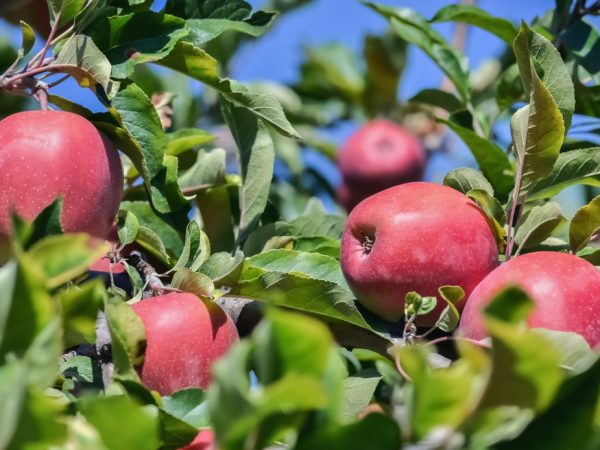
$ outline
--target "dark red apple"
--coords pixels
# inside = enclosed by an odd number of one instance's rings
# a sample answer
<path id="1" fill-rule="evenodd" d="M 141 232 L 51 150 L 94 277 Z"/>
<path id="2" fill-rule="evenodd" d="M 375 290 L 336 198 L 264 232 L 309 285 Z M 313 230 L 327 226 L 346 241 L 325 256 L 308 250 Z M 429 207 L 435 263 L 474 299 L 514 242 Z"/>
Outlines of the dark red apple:
<path id="1" fill-rule="evenodd" d="M 392 122 L 385 120 L 374 120 L 365 125 L 352 135 L 341 149 L 338 158 L 338 165 L 343 178 L 346 192 L 342 188 L 340 200 L 349 210 L 363 199 L 382 190 L 399 184 L 416 181 L 422 178 L 426 160 L 426 155 L 418 139 L 408 131 Z"/>
<path id="2" fill-rule="evenodd" d="M 13 209 L 23 218 L 31 220 L 60 195 L 63 199 L 61 223 L 66 232 L 87 232 L 102 239 L 108 235 L 117 214 L 123 190 L 123 173 L 118 151 L 108 138 L 95 128 L 92 123 L 80 116 L 69 112 L 55 111 L 29 111 L 11 115 L 0 122 L 0 238 L 6 238 L 10 229 L 10 214 Z"/>
<path id="3" fill-rule="evenodd" d="M 481 339 L 487 336 L 483 320 L 482 310 L 500 290 L 512 284 L 520 286 L 536 304 L 528 320 L 528 324 L 532 327 L 574 332 L 583 336 L 592 347 L 600 343 L 600 273 L 596 267 L 579 257 L 569 254 L 554 252 L 535 252 L 513 258 L 496 269 L 485 278 L 471 294 L 465 306 L 459 328 L 462 335 L 474 339 Z"/>
<path id="4" fill-rule="evenodd" d="M 204 302 L 191 293 L 174 293 L 144 300 L 134 304 L 133 308 L 143 321 L 147 337 L 147 345 L 144 364 L 141 370 L 141 379 L 145 385 L 163 395 L 169 395 L 174 392 L 188 387 L 207 388 L 212 380 L 211 366 L 239 339 L 235 325 L 230 317 L 218 306 L 211 302 Z"/>
<path id="5" fill-rule="evenodd" d="M 179 449 L 180 450 L 215 450 L 215 443 L 214 432 L 209 429 L 205 429 L 200 431 L 194 440 L 188 445 Z"/>
<path id="6" fill-rule="evenodd" d="M 359 301 L 372 312 L 390 321 L 396 321 L 403 317 L 405 295 L 412 290 L 424 296 L 436 296 L 439 287 L 445 285 L 457 285 L 462 287 L 468 295 L 483 278 L 498 265 L 498 252 L 494 235 L 484 214 L 468 197 L 449 187 L 425 182 L 416 182 L 396 186 L 369 197 L 354 208 L 350 214 L 343 233 L 341 244 L 341 267 L 347 281 Z M 432 325 L 446 305 L 441 301 L 435 311 L 419 319 L 419 325 Z"/>

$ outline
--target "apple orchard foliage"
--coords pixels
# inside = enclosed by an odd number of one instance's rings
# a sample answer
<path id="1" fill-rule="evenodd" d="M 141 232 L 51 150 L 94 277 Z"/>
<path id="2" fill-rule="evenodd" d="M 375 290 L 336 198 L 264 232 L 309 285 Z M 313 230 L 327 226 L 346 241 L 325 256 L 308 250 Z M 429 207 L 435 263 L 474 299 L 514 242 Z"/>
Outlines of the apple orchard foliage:
<path id="1" fill-rule="evenodd" d="M 569 295 L 592 298 L 591 287 L 570 286 L 572 279 L 551 275 L 565 301 L 560 310 L 538 322 L 545 299 L 527 291 L 528 267 L 522 268 L 523 286 L 507 285 L 491 294 L 477 319 L 488 337 L 482 343 L 451 335 L 458 325 L 465 285 L 428 286 L 403 294 L 405 319 L 392 324 L 361 306 L 340 268 L 340 240 L 346 219 L 343 214 L 327 214 L 315 194 L 335 194 L 322 175 L 304 164 L 299 151 L 307 146 L 335 160 L 335 147 L 318 132 L 345 119 L 363 123 L 381 117 L 406 125 L 418 118 L 438 119 L 428 132 L 454 131 L 471 151 L 480 169 L 464 168 L 449 172 L 443 183 L 463 194 L 488 231 L 507 267 L 546 251 L 572 253 L 561 257 L 600 264 L 594 237 L 600 226 L 599 198 L 581 207 L 569 223 L 552 197 L 572 184 L 600 185 L 600 150 L 569 131 L 576 113 L 595 123 L 600 115 L 598 33 L 585 16 L 599 13 L 595 2 L 560 0 L 531 24 L 516 25 L 473 6 L 447 5 L 429 20 L 410 10 L 364 2 L 365 13 L 377 13 L 390 27 L 384 34 L 366 36 L 362 56 L 334 43 L 306 49 L 297 83 L 286 87 L 269 81 L 244 85 L 227 76 L 240 46 L 268 32 L 276 18 L 310 1 L 272 0 L 256 12 L 243 0 L 168 0 L 163 10 L 153 11 L 149 0 L 48 0 L 54 31 L 32 22 L 50 41 L 48 52 L 33 54 L 34 30 L 22 21 L 22 47 L 16 50 L 0 39 L 0 116 L 36 107 L 34 100 L 10 94 L 30 94 L 42 104 L 86 118 L 121 151 L 124 190 L 114 231 L 107 241 L 81 233 L 63 233 L 61 218 L 69 201 L 66 194 L 50 200 L 32 223 L 13 215 L 11 242 L 0 245 L 0 448 L 164 449 L 209 448 L 213 433 L 218 447 L 226 450 L 272 448 L 309 449 L 600 449 L 600 360 L 582 336 L 572 332 L 582 320 L 598 320 L 598 301 L 584 311 Z M 141 384 L 156 349 L 194 364 L 214 350 L 206 320 L 217 305 L 232 315 L 215 323 L 236 323 L 242 337 L 213 367 L 213 383 L 205 390 L 191 388 L 160 394 Z M 150 308 L 149 292 L 169 294 L 176 289 L 203 299 L 202 311 L 175 317 L 181 329 L 206 337 L 203 348 L 189 348 L 175 337 L 153 343 L 135 309 Z M 506 43 L 506 50 L 486 79 L 434 29 L 439 22 L 461 22 L 484 29 Z M 431 88 L 401 102 L 396 99 L 408 45 L 427 53 L 453 84 L 452 92 Z M 53 92 L 66 75 L 95 94 L 105 109 L 95 113 Z M 508 149 L 493 139 L 495 126 L 510 127 L 513 139 Z M 435 329 L 416 330 L 414 323 L 436 309 Z M 0 6 L 0 14 L 14 19 L 23 1 Z M 273 176 L 276 159 L 286 165 L 288 176 Z M 391 233 L 419 233 L 418 225 L 391 229 Z M 191 93 L 189 80 L 203 85 L 201 94 Z M 460 245 L 446 258 L 462 261 Z M 428 257 L 435 265 L 439 250 L 432 245 Z M 448 212 L 447 228 L 462 223 Z M 33 136 L 47 124 L 29 127 Z M 81 177 L 76 166 L 67 176 Z M 159 370 L 170 365 L 158 357 Z M 37 158 L 28 150 L 27 165 Z M 426 207 L 420 222 L 429 221 Z"/>

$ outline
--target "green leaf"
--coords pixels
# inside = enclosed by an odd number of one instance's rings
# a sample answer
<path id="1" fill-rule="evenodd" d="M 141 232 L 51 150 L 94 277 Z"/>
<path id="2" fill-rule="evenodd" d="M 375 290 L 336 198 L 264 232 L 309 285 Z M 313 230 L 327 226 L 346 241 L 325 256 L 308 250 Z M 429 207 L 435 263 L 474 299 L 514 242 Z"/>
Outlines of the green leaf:
<path id="1" fill-rule="evenodd" d="M 498 200 L 490 195 L 489 193 L 481 189 L 474 189 L 467 192 L 467 196 L 477 203 L 477 204 L 489 218 L 493 220 L 495 228 L 500 227 L 496 231 L 499 236 L 503 238 L 504 234 L 502 224 L 506 223 L 506 217 L 504 209 Z"/>
<path id="2" fill-rule="evenodd" d="M 371 116 L 375 116 L 392 111 L 397 103 L 397 95 L 400 78 L 406 63 L 408 44 L 393 32 L 389 31 L 380 36 L 367 35 L 364 42 L 363 55 L 366 65 L 366 85 L 363 91 L 363 102 Z"/>
<path id="3" fill-rule="evenodd" d="M 194 165 L 179 178 L 179 183 L 183 191 L 187 195 L 192 195 L 207 189 L 227 184 L 226 161 L 226 153 L 224 149 L 217 148 L 207 152 L 202 150 L 198 152 L 197 160 Z"/>
<path id="4" fill-rule="evenodd" d="M 67 73 L 77 80 L 81 87 L 93 87 L 97 84 L 103 87 L 106 92 L 109 88 L 111 69 L 111 64 L 104 54 L 99 50 L 90 37 L 78 34 L 70 37 L 61 48 L 54 63 L 48 66 L 49 70 L 54 66 L 61 66 L 60 71 Z"/>
<path id="5" fill-rule="evenodd" d="M 586 205 L 582 207 L 577 211 L 572 220 L 569 227 L 569 236 L 570 246 L 573 252 L 577 252 L 586 246 L 586 245 L 593 236 L 600 228 L 600 196 L 597 196 Z"/>
<path id="6" fill-rule="evenodd" d="M 531 76 L 532 84 L 529 104 L 518 110 L 511 118 L 511 131 L 521 177 L 521 189 L 519 194 L 521 199 L 536 182 L 550 174 L 559 154 L 564 137 L 565 127 L 559 110 L 548 90 L 538 77 L 536 73 L 532 68 Z"/>
<path id="7" fill-rule="evenodd" d="M 63 201 L 60 195 L 56 200 L 49 205 L 40 212 L 31 224 L 31 226 L 26 225 L 21 229 L 22 223 L 18 225 L 13 222 L 13 227 L 15 230 L 15 237 L 20 243 L 23 248 L 28 249 L 37 242 L 49 236 L 63 234 L 63 232 L 60 218 L 62 213 L 62 209 Z"/>
<path id="8" fill-rule="evenodd" d="M 339 450 L 351 449 L 388 450 L 399 449 L 401 446 L 401 435 L 398 424 L 392 418 L 379 414 L 369 414 L 360 421 L 339 427 L 333 427 L 329 429 L 324 428 L 306 436 L 301 436 L 298 444 L 295 450 L 309 450 L 316 449 Z"/>
<path id="9" fill-rule="evenodd" d="M 120 300 L 109 297 L 105 303 L 105 312 L 106 320 L 111 337 L 112 347 L 112 356 L 115 367 L 116 374 L 123 379 L 127 380 L 140 381 L 135 368 L 142 366 L 144 359 L 144 355 L 147 343 L 144 325 L 141 319 L 128 304 Z"/>
<path id="10" fill-rule="evenodd" d="M 442 312 L 434 327 L 436 327 L 445 332 L 452 332 L 458 326 L 460 319 L 460 314 L 456 306 L 459 303 L 465 298 L 465 291 L 459 286 L 454 286 L 448 285 L 446 286 L 442 286 L 438 288 L 438 292 L 441 298 L 447 305 Z"/>
<path id="11" fill-rule="evenodd" d="M 208 405 L 212 422 L 221 445 L 231 449 L 258 449 L 266 447 L 292 424 L 300 428 L 309 418 L 308 412 L 319 413 L 313 417 L 326 421 L 328 413 L 337 417 L 342 398 L 343 367 L 331 335 L 323 324 L 307 317 L 288 312 L 269 310 L 264 321 L 255 329 L 251 340 L 244 340 L 232 348 L 228 354 L 215 365 L 215 380 L 208 394 Z M 251 390 L 248 373 L 252 369 L 256 375 L 256 387 Z"/>
<path id="12" fill-rule="evenodd" d="M 227 32 L 232 31 L 255 37 L 261 36 L 271 25 L 276 16 L 276 13 L 264 13 L 265 19 L 258 24 L 245 21 L 240 21 L 224 19 L 189 19 L 185 22 L 190 34 L 184 39 L 194 45 L 199 47 Z"/>
<path id="13" fill-rule="evenodd" d="M 74 19 L 84 8 L 86 4 L 86 0 L 49 0 L 49 6 L 54 18 L 55 18 L 60 11 L 61 14 L 59 22 L 59 26 L 63 26 Z"/>
<path id="14" fill-rule="evenodd" d="M 514 42 L 513 47 L 526 95 L 533 99 L 538 95 L 533 93 L 539 90 L 542 83 L 545 97 L 546 91 L 553 99 L 554 107 L 550 106 L 551 102 L 547 100 L 538 106 L 538 111 L 543 111 L 546 107 L 551 109 L 547 116 L 554 115 L 554 110 L 557 106 L 562 116 L 563 124 L 559 129 L 564 136 L 570 127 L 573 112 L 575 107 L 574 86 L 569 72 L 558 51 L 551 42 L 541 35 L 531 29 L 523 22 L 518 35 Z M 557 139 L 558 133 L 553 133 L 553 139 Z M 536 74 L 539 66 L 541 72 Z M 538 97 L 535 102 L 542 101 Z M 554 118 L 552 123 L 558 121 Z"/>
<path id="15" fill-rule="evenodd" d="M 46 288 L 43 273 L 37 262 L 28 255 L 24 254 L 19 256 L 19 261 L 11 261 L 0 269 L 0 284 L 2 288 L 0 292 L 0 361 L 5 361 L 7 354 L 11 353 L 21 358 L 33 344 L 38 337 L 57 314 L 56 306 L 51 300 Z"/>
<path id="16" fill-rule="evenodd" d="M 103 304 L 106 295 L 106 291 L 104 287 L 103 280 L 97 279 L 80 285 L 77 289 L 67 289 L 59 294 L 58 299 L 60 303 L 64 330 L 65 347 L 67 348 L 84 343 L 92 343 L 95 339 L 95 330 L 97 313 Z"/>
<path id="17" fill-rule="evenodd" d="M 574 54 L 576 62 L 587 70 L 590 74 L 594 75 L 600 72 L 600 66 L 599 62 L 600 54 L 600 35 L 595 27 L 584 19 L 580 19 L 573 22 L 560 36 L 560 42 Z"/>
<path id="18" fill-rule="evenodd" d="M 90 265 L 105 254 L 110 249 L 110 245 L 102 241 L 93 239 L 84 233 L 74 234 L 50 236 L 35 244 L 30 250 L 31 256 L 43 271 L 46 279 L 46 285 L 51 289 L 55 288 L 86 272 Z"/>
<path id="19" fill-rule="evenodd" d="M 250 14 L 252 7 L 249 3 L 243 0 L 229 0 L 225 2 L 211 0 L 200 3 L 195 0 L 167 0 L 164 11 L 170 14 L 174 14 L 180 17 L 187 18 L 211 18 L 237 20 L 243 20 Z"/>
<path id="20" fill-rule="evenodd" d="M 241 169 L 242 185 L 240 196 L 240 215 L 238 241 L 242 241 L 249 231 L 256 226 L 261 215 L 264 211 L 267 203 L 273 171 L 275 156 L 273 142 L 265 126 L 249 112 L 224 100 L 222 104 L 223 114 L 237 144 Z"/>
<path id="21" fill-rule="evenodd" d="M 143 406 L 127 396 L 120 395 L 107 397 L 88 398 L 81 401 L 77 405 L 79 410 L 87 420 L 99 433 L 105 445 L 112 450 L 129 450 L 133 449 L 146 450 L 154 450 L 160 446 L 158 412 L 154 406 L 148 405 Z M 123 426 L 126 421 L 127 427 Z"/>
<path id="22" fill-rule="evenodd" d="M 171 286 L 182 291 L 192 293 L 202 298 L 208 298 L 212 297 L 215 288 L 214 284 L 210 278 L 202 273 L 194 272 L 186 268 L 182 268 L 175 273 L 172 280 Z"/>
<path id="23" fill-rule="evenodd" d="M 454 84 L 464 104 L 468 103 L 470 99 L 469 76 L 466 59 L 456 50 L 451 47 L 446 40 L 429 25 L 425 19 L 413 10 L 406 8 L 396 8 L 379 5 L 369 2 L 364 2 L 364 4 L 388 19 L 393 30 L 405 40 L 419 47 L 435 62 Z"/>
<path id="24" fill-rule="evenodd" d="M 518 66 L 517 64 L 513 64 L 507 68 L 500 76 L 496 92 L 496 99 L 499 109 L 502 111 L 510 107 L 514 103 L 522 99 L 524 95 L 523 86 Z"/>
<path id="25" fill-rule="evenodd" d="M 172 416 L 177 418 L 193 427 L 198 428 L 206 426 L 208 422 L 207 406 L 205 402 L 206 395 L 202 390 L 194 388 L 189 388 L 177 392 L 169 396 L 162 397 L 162 410 Z"/>
<path id="26" fill-rule="evenodd" d="M 20 21 L 20 25 L 22 38 L 21 47 L 18 52 L 18 61 L 29 54 L 35 43 L 35 32 L 31 26 L 24 21 Z"/>
<path id="27" fill-rule="evenodd" d="M 194 260 L 197 254 L 201 249 L 201 241 L 204 237 L 199 225 L 194 219 L 187 224 L 184 245 L 181 254 L 177 262 L 171 270 L 176 271 L 184 267 L 188 267 Z M 210 250 L 204 252 L 206 258 Z"/>
<path id="28" fill-rule="evenodd" d="M 488 181 L 482 174 L 481 172 L 471 168 L 461 168 L 450 171 L 444 178 L 443 184 L 452 188 L 464 194 L 474 190 L 477 191 L 483 191 L 488 195 L 493 197 L 494 193 L 494 189 Z"/>
<path id="29" fill-rule="evenodd" d="M 141 247 L 149 252 L 160 260 L 163 264 L 168 265 L 170 260 L 168 253 L 162 240 L 155 232 L 150 229 L 143 226 L 140 226 L 136 240 L 137 243 L 141 245 Z"/>
<path id="30" fill-rule="evenodd" d="M 546 411 L 534 419 L 532 423 L 517 438 L 499 446 L 498 449 L 509 450 L 523 450 L 530 449 L 536 446 L 549 450 L 561 450 L 567 448 L 587 448 L 586 445 L 590 443 L 597 426 L 594 422 L 594 417 L 600 397 L 600 385 L 598 381 L 600 377 L 600 362 L 598 359 L 588 370 L 565 381 L 559 388 L 555 398 Z M 565 420 L 566 416 L 570 420 Z"/>
<path id="31" fill-rule="evenodd" d="M 236 251 L 235 255 L 233 256 L 226 252 L 221 252 L 213 254 L 203 263 L 199 270 L 211 279 L 217 286 L 222 285 L 228 286 L 237 282 L 243 269 L 244 259 L 244 254 L 240 251 Z"/>
<path id="32" fill-rule="evenodd" d="M 177 392 L 170 396 L 162 398 L 162 404 L 160 412 L 161 432 L 161 437 L 163 441 L 163 446 L 170 448 L 179 448 L 191 442 L 198 433 L 198 428 L 208 426 L 208 413 L 205 401 L 205 395 L 203 391 L 199 389 L 187 389 Z"/>
<path id="33" fill-rule="evenodd" d="M 504 289 L 494 296 L 492 302 L 488 304 L 484 310 L 484 314 L 488 317 L 492 319 L 513 324 L 519 324 L 524 322 L 528 315 L 532 310 L 534 306 L 533 302 L 523 290 L 516 286 L 512 286 Z"/>
<path id="34" fill-rule="evenodd" d="M 543 179 L 534 185 L 528 198 L 534 200 L 552 197 L 573 184 L 582 184 L 594 186 L 600 186 L 600 147 L 574 150 L 560 154 L 555 162 L 551 172 Z"/>
<path id="35" fill-rule="evenodd" d="M 249 272 L 243 271 L 237 285 L 232 288 L 232 294 L 238 294 L 292 309 L 298 310 L 328 319 L 351 323 L 367 330 L 372 330 L 355 306 L 353 293 L 333 282 L 314 279 L 302 274 L 294 274 L 275 272 L 265 272 L 257 276 L 256 269 L 250 267 Z M 246 278 L 247 272 L 250 277 Z"/>
<path id="36" fill-rule="evenodd" d="M 449 21 L 466 23 L 470 25 L 476 26 L 492 33 L 506 42 L 506 44 L 511 45 L 516 37 L 518 32 L 517 28 L 508 20 L 490 15 L 485 11 L 473 5 L 462 4 L 458 5 L 448 5 L 439 10 L 430 22 L 447 22 Z"/>
<path id="37" fill-rule="evenodd" d="M 201 191 L 197 194 L 196 203 L 201 215 L 204 230 L 210 241 L 212 252 L 232 251 L 234 247 L 235 236 L 234 235 L 234 226 L 232 212 L 231 195 L 227 187 L 219 187 Z"/>
<path id="38" fill-rule="evenodd" d="M 461 358 L 448 368 L 436 369 L 429 367 L 427 350 L 423 347 L 409 346 L 397 350 L 399 354 L 399 359 L 412 380 L 406 393 L 409 419 L 412 426 L 412 439 L 417 440 L 424 438 L 433 430 L 439 427 L 447 427 L 451 429 L 457 429 L 470 417 L 482 394 L 484 370 L 467 358 Z"/>
<path id="39" fill-rule="evenodd" d="M 112 65 L 111 77 L 122 80 L 131 76 L 136 65 L 160 60 L 171 53 L 178 41 L 189 34 L 183 19 L 174 16 L 147 11 L 137 13 L 107 17 L 99 26 L 95 28 L 92 36 L 97 46 L 106 56 Z"/>
<path id="40" fill-rule="evenodd" d="M 335 259 L 327 256 L 313 253 L 304 253 L 292 250 L 279 249 L 269 251 L 252 257 L 247 259 L 247 264 L 245 268 L 245 277 L 251 277 L 266 272 L 275 272 L 305 275 L 314 279 L 334 283 L 343 288 L 349 290 L 348 286 L 341 271 L 339 262 Z M 255 268 L 260 270 L 253 273 Z"/>
<path id="41" fill-rule="evenodd" d="M 261 93 L 253 93 L 240 83 L 230 79 L 219 77 L 217 61 L 205 51 L 185 42 L 179 42 L 168 56 L 157 62 L 159 64 L 180 72 L 200 81 L 214 88 L 227 100 L 238 107 L 246 109 L 285 136 L 297 139 L 301 138 L 286 118 L 280 103 L 271 94 Z"/>
<path id="42" fill-rule="evenodd" d="M 535 328 L 532 330 L 543 336 L 547 341 L 551 342 L 553 347 L 561 355 L 561 367 L 576 373 L 580 373 L 584 371 L 594 364 L 598 357 L 597 353 L 593 350 L 583 336 L 573 332 L 566 332 L 541 328 Z"/>
<path id="43" fill-rule="evenodd" d="M 133 146 L 121 146 L 122 150 L 129 156 L 138 171 L 143 177 L 154 207 L 161 213 L 166 213 L 184 208 L 188 205 L 177 184 L 177 159 L 163 153 L 166 145 L 166 137 L 156 110 L 148 97 L 138 86 L 132 83 L 117 93 L 111 100 L 111 104 L 118 114 L 120 122 L 126 132 L 129 139 L 133 142 Z"/>
<path id="44" fill-rule="evenodd" d="M 332 257 L 339 260 L 340 256 L 340 240 L 327 237 L 298 237 L 294 239 L 293 250 L 300 252 L 318 253 L 327 256 Z"/>
<path id="45" fill-rule="evenodd" d="M 117 218 L 118 234 L 119 242 L 123 246 L 134 242 L 137 237 L 139 229 L 139 222 L 136 216 L 132 212 L 124 210 L 120 210 Z"/>
<path id="46" fill-rule="evenodd" d="M 507 153 L 490 140 L 480 137 L 472 131 L 449 121 L 441 121 L 445 124 L 461 138 L 469 148 L 476 160 L 483 174 L 492 185 L 494 190 L 500 199 L 505 199 L 512 188 L 514 183 L 512 174 L 513 168 L 509 160 Z"/>
<path id="47" fill-rule="evenodd" d="M 534 207 L 523 215 L 517 225 L 515 240 L 518 246 L 517 255 L 523 249 L 532 247 L 539 244 L 551 235 L 556 228 L 566 221 L 559 204 L 555 202 L 547 202 L 549 203 Z"/>
<path id="48" fill-rule="evenodd" d="M 351 422 L 355 421 L 359 414 L 371 401 L 377 387 L 382 379 L 381 375 L 374 370 L 365 370 L 345 379 L 344 382 L 344 407 L 342 413 L 346 422 Z"/>
<path id="49" fill-rule="evenodd" d="M 208 132 L 197 128 L 188 128 L 182 129 L 167 134 L 167 145 L 165 149 L 165 153 L 173 156 L 177 156 L 187 151 L 192 149 L 214 141 L 216 137 Z"/>
<path id="50" fill-rule="evenodd" d="M 486 325 L 492 338 L 493 351 L 492 355 L 493 361 L 492 370 L 484 396 L 479 408 L 492 408 L 500 406 L 515 406 L 541 411 L 549 405 L 563 379 L 563 375 L 560 365 L 560 357 L 549 342 L 540 335 L 521 326 L 527 315 L 533 309 L 533 303 L 522 290 L 513 287 L 506 289 L 496 296 L 490 305 L 485 308 Z"/>
<path id="51" fill-rule="evenodd" d="M 353 103 L 359 103 L 365 87 L 365 80 L 354 56 L 346 46 L 338 43 L 328 43 L 319 46 L 311 47 L 306 50 L 306 59 L 301 68 L 301 78 L 297 87 L 298 91 L 310 97 L 317 97 L 330 96 L 339 97 Z"/>
<path id="52" fill-rule="evenodd" d="M 423 89 L 407 101 L 411 102 L 422 103 L 441 108 L 451 113 L 463 110 L 465 108 L 462 102 L 452 93 L 438 89 Z"/>

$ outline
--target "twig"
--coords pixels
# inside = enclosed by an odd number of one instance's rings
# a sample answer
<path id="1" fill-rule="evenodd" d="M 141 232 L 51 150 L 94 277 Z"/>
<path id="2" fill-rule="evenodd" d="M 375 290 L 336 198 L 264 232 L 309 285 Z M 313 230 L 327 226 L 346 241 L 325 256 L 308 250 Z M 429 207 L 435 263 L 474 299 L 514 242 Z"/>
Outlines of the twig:
<path id="1" fill-rule="evenodd" d="M 62 13 L 62 8 L 56 16 L 50 33 L 42 50 L 41 55 L 37 64 L 34 68 L 38 68 L 42 66 L 47 53 L 57 32 L 59 25 L 60 20 Z"/>

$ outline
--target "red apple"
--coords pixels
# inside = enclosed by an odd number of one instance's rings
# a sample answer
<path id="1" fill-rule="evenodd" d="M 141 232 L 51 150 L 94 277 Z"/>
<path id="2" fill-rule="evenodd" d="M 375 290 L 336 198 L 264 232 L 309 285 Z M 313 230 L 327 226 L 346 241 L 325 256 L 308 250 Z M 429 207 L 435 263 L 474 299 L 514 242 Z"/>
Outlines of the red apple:
<path id="1" fill-rule="evenodd" d="M 350 209 L 363 199 L 377 192 L 399 184 L 421 180 L 426 160 L 426 155 L 418 139 L 403 128 L 387 120 L 374 120 L 365 125 L 349 139 L 341 149 L 338 158 L 338 165 L 348 192 L 346 201 L 339 199 Z"/>
<path id="2" fill-rule="evenodd" d="M 600 343 L 600 273 L 596 267 L 581 258 L 569 254 L 553 252 L 535 252 L 513 258 L 490 273 L 474 290 L 466 303 L 459 328 L 462 335 L 474 339 L 481 339 L 487 336 L 483 320 L 482 310 L 500 290 L 512 284 L 518 285 L 528 294 L 535 304 L 533 312 L 528 319 L 528 324 L 533 327 L 580 333 L 592 347 Z"/>
<path id="3" fill-rule="evenodd" d="M 211 366 L 239 339 L 234 322 L 220 307 L 213 303 L 203 301 L 191 293 L 173 293 L 144 300 L 134 304 L 133 308 L 143 321 L 147 338 L 147 345 L 144 364 L 141 370 L 141 379 L 145 385 L 163 395 L 168 395 L 176 391 L 190 387 L 207 388 L 212 380 Z"/>
<path id="4" fill-rule="evenodd" d="M 108 235 L 117 214 L 123 190 L 123 173 L 118 151 L 112 143 L 86 119 L 73 113 L 57 111 L 29 111 L 11 115 L 0 122 L 0 238 L 6 238 L 10 229 L 10 214 L 13 209 L 22 217 L 29 220 L 33 219 L 59 195 L 63 197 L 61 222 L 66 232 L 87 232 L 102 239 Z"/>
<path id="5" fill-rule="evenodd" d="M 215 443 L 214 432 L 209 429 L 205 429 L 200 431 L 194 440 L 188 445 L 179 449 L 180 450 L 215 450 Z"/>
<path id="6" fill-rule="evenodd" d="M 483 278 L 498 265 L 498 252 L 495 238 L 486 218 L 474 202 L 460 192 L 445 186 L 424 182 L 416 182 L 396 186 L 369 197 L 354 208 L 350 214 L 343 233 L 341 244 L 341 267 L 348 283 L 359 301 L 372 312 L 390 321 L 396 321 L 403 316 L 405 295 L 412 290 L 424 296 L 436 296 L 439 287 L 445 285 L 457 285 L 462 287 L 468 295 Z M 434 312 L 420 318 L 418 323 L 422 325 L 432 325 L 446 305 L 441 301 Z"/>

